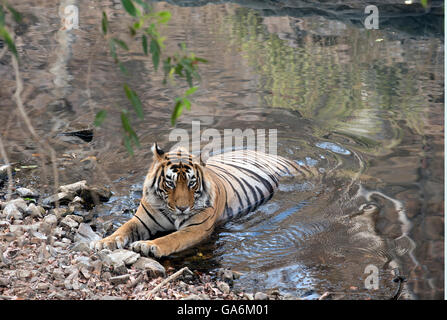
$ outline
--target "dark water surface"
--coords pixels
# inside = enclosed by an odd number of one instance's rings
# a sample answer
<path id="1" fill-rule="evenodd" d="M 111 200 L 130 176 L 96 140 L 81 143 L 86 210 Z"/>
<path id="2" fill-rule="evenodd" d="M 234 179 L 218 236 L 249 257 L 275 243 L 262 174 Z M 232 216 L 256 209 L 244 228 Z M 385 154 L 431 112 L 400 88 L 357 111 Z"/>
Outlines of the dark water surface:
<path id="1" fill-rule="evenodd" d="M 391 19 L 380 30 L 366 30 L 359 21 L 317 10 L 309 4 L 306 10 L 290 9 L 281 1 L 262 6 L 260 1 L 246 1 L 247 7 L 234 3 L 185 2 L 159 2 L 154 4 L 155 9 L 172 11 L 172 21 L 161 31 L 167 38 L 167 52 L 175 50 L 178 42 L 184 42 L 190 50 L 209 61 L 201 70 L 200 88 L 192 97 L 192 110 L 183 113 L 176 127 L 191 131 L 191 121 L 200 121 L 201 129 L 278 129 L 278 154 L 321 169 L 322 177 L 313 181 L 286 180 L 271 201 L 257 210 L 222 226 L 208 243 L 177 257 L 165 259 L 164 263 L 210 270 L 222 267 L 240 271 L 243 275 L 234 286 L 254 291 L 278 289 L 282 292 L 312 298 L 327 291 L 339 292 L 349 298 L 389 298 L 398 286 L 391 280 L 396 269 L 408 279 L 403 294 L 408 299 L 434 299 L 444 297 L 444 178 L 443 159 L 444 40 L 437 16 L 403 15 L 394 25 Z M 102 9 L 109 14 L 113 30 L 125 32 L 127 18 L 118 2 L 74 1 L 17 1 L 17 8 L 25 15 L 25 26 L 16 29 L 24 89 L 22 97 L 33 125 L 40 136 L 48 141 L 56 152 L 58 185 L 86 179 L 91 183 L 111 186 L 115 196 L 98 210 L 99 215 L 113 218 L 116 226 L 128 219 L 138 203 L 143 180 L 151 160 L 150 146 L 155 140 L 167 149 L 174 144 L 169 141 L 172 99 L 183 92 L 184 87 L 162 85 L 162 74 L 154 72 L 151 60 L 141 54 L 140 42 L 136 40 L 123 60 L 132 76 L 124 78 L 109 56 L 99 28 Z M 22 165 L 37 165 L 36 169 L 22 169 L 16 172 L 15 185 L 33 185 L 47 194 L 54 190 L 54 176 L 51 159 L 43 146 L 33 140 L 10 98 L 15 88 L 13 71 L 8 59 L 4 58 L 0 64 L 0 129 L 8 155 L 18 169 Z M 142 146 L 131 159 L 122 143 L 119 111 L 130 107 L 121 87 L 126 80 L 139 94 L 145 108 L 145 120 L 131 118 Z M 91 143 L 59 133 L 90 128 L 95 113 L 102 108 L 108 110 L 108 119 L 102 128 L 96 129 Z M 79 30 L 62 31 L 58 9 L 72 3 L 80 8 Z M 364 288 L 369 264 L 378 267 L 378 290 Z"/>

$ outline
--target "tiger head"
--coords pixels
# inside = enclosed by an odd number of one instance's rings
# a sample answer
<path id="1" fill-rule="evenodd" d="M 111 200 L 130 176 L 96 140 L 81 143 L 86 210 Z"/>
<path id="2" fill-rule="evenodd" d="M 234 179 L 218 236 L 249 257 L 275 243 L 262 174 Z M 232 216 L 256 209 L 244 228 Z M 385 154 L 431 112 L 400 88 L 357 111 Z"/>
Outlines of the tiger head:
<path id="1" fill-rule="evenodd" d="M 168 211 L 172 216 L 190 216 L 207 207 L 211 206 L 211 185 L 202 163 L 195 157 L 188 153 L 185 149 L 181 148 L 166 153 L 155 143 L 152 148 L 154 158 L 145 182 L 143 194 L 146 200 L 151 206 L 160 210 Z"/>

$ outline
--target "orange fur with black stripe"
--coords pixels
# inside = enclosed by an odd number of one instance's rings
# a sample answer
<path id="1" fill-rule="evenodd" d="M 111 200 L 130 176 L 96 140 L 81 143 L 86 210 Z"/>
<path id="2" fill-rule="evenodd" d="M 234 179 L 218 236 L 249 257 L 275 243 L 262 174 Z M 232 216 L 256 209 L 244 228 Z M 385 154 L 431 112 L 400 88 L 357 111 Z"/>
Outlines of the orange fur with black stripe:
<path id="1" fill-rule="evenodd" d="M 129 246 L 133 250 L 142 254 L 158 257 L 166 256 L 192 247 L 209 237 L 218 223 L 228 220 L 234 216 L 252 211 L 270 199 L 278 185 L 280 175 L 301 175 L 306 178 L 313 174 L 310 169 L 282 157 L 249 150 L 234 151 L 211 157 L 204 164 L 183 149 L 178 149 L 165 154 L 155 143 L 152 148 L 154 159 L 144 182 L 142 199 L 135 215 L 111 235 L 91 245 L 98 250 L 105 248 L 114 249 Z M 174 231 L 168 235 L 156 238 L 157 232 Z"/>

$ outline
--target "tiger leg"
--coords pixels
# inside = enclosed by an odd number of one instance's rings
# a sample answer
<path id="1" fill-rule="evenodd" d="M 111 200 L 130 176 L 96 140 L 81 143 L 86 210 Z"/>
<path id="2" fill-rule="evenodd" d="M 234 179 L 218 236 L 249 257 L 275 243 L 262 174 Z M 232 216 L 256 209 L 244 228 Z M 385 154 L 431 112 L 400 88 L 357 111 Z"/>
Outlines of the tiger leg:
<path id="1" fill-rule="evenodd" d="M 139 234 L 138 232 L 138 220 L 134 217 L 128 221 L 121 226 L 111 235 L 103 239 L 96 242 L 92 242 L 90 245 L 91 248 L 97 250 L 108 249 L 112 250 L 124 248 L 127 244 L 141 238 L 135 236 Z"/>
<path id="2" fill-rule="evenodd" d="M 216 215 L 205 210 L 205 211 L 193 217 L 188 223 L 188 225 L 179 230 L 165 236 L 151 240 L 133 242 L 130 246 L 132 250 L 147 256 L 153 256 L 157 258 L 169 255 L 173 253 L 179 252 L 192 247 L 196 245 L 211 235 L 214 229 Z"/>

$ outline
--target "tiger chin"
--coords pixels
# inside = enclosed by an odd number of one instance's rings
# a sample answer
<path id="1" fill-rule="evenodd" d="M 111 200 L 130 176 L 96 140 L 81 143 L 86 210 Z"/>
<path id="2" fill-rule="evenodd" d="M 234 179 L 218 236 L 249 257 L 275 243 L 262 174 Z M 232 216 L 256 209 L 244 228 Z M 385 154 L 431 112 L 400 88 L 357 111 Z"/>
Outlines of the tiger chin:
<path id="1" fill-rule="evenodd" d="M 188 153 L 185 149 L 181 148 L 166 153 L 155 143 L 152 148 L 153 160 L 143 186 L 143 195 L 135 215 L 120 227 L 111 235 L 99 241 L 90 243 L 93 249 L 100 250 L 104 248 L 111 249 L 131 247 L 130 249 L 143 255 L 160 258 L 195 246 L 209 237 L 217 225 L 237 215 L 252 211 L 270 199 L 278 186 L 280 175 L 301 175 L 305 178 L 313 174 L 310 169 L 282 157 L 249 150 L 232 151 L 209 158 L 205 165 L 199 158 Z M 157 232 L 172 232 L 167 235 L 155 238 Z"/>

